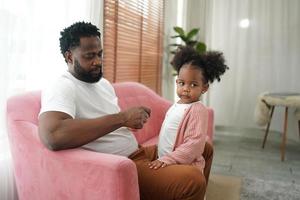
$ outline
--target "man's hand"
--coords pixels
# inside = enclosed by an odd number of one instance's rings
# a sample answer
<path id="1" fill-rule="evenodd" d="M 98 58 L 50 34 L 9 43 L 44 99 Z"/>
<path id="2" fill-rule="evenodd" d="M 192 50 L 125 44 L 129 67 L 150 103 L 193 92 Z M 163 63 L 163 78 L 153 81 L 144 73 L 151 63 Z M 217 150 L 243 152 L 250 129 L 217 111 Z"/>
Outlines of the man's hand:
<path id="1" fill-rule="evenodd" d="M 157 159 L 158 160 L 155 160 L 153 161 L 148 164 L 149 166 L 149 168 L 153 169 L 157 170 L 155 169 L 163 168 L 167 166 L 167 164 Z"/>
<path id="2" fill-rule="evenodd" d="M 143 127 L 144 123 L 146 123 L 148 118 L 150 117 L 151 110 L 148 108 L 141 106 L 139 107 L 134 107 L 129 109 L 122 112 L 120 113 L 123 115 L 125 122 L 124 121 L 124 126 L 132 129 L 140 129 Z"/>

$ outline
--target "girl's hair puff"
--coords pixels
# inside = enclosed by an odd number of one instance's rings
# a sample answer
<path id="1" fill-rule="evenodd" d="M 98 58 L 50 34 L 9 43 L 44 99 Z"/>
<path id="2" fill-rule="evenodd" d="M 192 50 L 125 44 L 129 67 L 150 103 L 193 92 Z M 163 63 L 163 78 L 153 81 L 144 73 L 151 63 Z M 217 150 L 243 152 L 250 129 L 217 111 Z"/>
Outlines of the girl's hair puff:
<path id="1" fill-rule="evenodd" d="M 188 46 L 180 49 L 179 50 L 175 55 L 171 63 L 178 74 L 183 65 L 188 64 L 189 64 L 196 68 L 201 70 L 205 79 L 205 82 L 213 83 L 214 80 L 220 81 L 220 76 L 224 74 L 227 69 L 229 69 L 227 65 L 225 64 L 225 60 L 222 52 L 214 51 L 208 51 L 204 53 L 200 54 L 193 48 Z"/>

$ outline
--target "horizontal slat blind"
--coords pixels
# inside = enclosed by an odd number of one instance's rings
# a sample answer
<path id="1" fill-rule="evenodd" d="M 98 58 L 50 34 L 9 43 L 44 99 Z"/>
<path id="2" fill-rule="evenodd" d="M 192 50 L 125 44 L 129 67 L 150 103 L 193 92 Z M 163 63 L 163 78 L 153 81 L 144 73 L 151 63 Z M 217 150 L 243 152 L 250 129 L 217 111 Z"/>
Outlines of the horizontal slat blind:
<path id="1" fill-rule="evenodd" d="M 113 82 L 134 81 L 142 83 L 146 85 L 158 93 L 161 93 L 162 50 L 163 28 L 163 14 L 164 0 L 104 0 L 104 46 L 104 77 Z"/>

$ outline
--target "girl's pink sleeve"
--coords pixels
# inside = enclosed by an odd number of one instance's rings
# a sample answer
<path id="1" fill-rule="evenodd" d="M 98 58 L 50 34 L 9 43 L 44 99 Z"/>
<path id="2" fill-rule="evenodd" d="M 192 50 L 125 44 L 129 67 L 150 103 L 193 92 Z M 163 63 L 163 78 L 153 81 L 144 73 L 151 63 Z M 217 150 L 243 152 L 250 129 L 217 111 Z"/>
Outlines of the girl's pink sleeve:
<path id="1" fill-rule="evenodd" d="M 202 105 L 200 106 L 196 106 L 192 108 L 185 118 L 181 128 L 179 131 L 179 134 L 184 134 L 184 138 L 183 143 L 178 146 L 174 151 L 158 159 L 168 164 L 190 164 L 203 153 L 205 145 L 208 120 L 208 112 L 206 108 Z"/>

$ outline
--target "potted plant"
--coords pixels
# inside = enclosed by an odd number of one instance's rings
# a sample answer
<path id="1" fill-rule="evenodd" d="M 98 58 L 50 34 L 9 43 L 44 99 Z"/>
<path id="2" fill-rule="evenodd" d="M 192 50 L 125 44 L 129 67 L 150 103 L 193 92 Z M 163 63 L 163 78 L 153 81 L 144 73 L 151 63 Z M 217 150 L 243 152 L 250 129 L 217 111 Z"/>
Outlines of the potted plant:
<path id="1" fill-rule="evenodd" d="M 196 37 L 197 36 L 200 29 L 198 28 L 194 28 L 188 32 L 186 32 L 180 27 L 177 26 L 173 27 L 173 29 L 177 34 L 173 36 L 170 37 L 173 38 L 179 38 L 181 39 L 180 43 L 176 43 L 170 44 L 171 49 L 170 53 L 173 54 L 175 54 L 178 50 L 179 49 L 183 47 L 188 46 L 195 48 L 195 49 L 198 53 L 202 53 L 206 52 L 206 44 L 202 42 L 197 40 Z M 174 69 L 173 75 L 177 75 L 177 71 L 176 73 Z"/>

